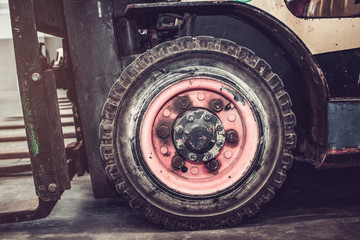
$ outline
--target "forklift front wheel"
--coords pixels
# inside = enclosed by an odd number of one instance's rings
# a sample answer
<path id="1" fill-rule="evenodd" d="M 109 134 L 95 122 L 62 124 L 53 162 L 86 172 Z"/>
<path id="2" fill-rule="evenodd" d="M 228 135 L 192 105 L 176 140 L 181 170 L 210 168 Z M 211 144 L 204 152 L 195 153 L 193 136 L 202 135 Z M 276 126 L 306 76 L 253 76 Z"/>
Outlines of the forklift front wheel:
<path id="1" fill-rule="evenodd" d="M 144 214 L 152 222 L 162 224 L 171 229 L 198 229 L 231 226 L 256 213 L 262 204 L 270 200 L 276 191 L 284 183 L 286 170 L 290 168 L 292 161 L 292 150 L 295 146 L 296 136 L 294 132 L 295 117 L 292 111 L 290 98 L 283 88 L 283 83 L 266 62 L 255 55 L 252 51 L 227 40 L 208 37 L 185 37 L 161 44 L 146 52 L 128 66 L 115 83 L 104 106 L 100 128 L 101 152 L 107 174 L 115 184 L 117 190 L 128 199 L 130 206 Z"/>

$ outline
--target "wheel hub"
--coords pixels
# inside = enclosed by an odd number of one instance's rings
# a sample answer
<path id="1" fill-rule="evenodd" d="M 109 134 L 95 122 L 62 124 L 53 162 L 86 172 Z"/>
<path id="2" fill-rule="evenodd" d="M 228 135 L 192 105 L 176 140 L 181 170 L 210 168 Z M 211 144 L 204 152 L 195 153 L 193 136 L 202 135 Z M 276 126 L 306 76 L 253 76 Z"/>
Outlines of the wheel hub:
<path id="1" fill-rule="evenodd" d="M 241 93 L 231 86 L 221 81 L 207 78 L 198 77 L 183 80 L 170 85 L 154 97 L 142 120 L 139 136 L 141 153 L 147 166 L 155 177 L 167 187 L 183 194 L 198 195 L 204 195 L 217 193 L 231 186 L 242 179 L 251 167 L 258 147 L 259 139 L 258 125 L 250 105 L 245 98 L 241 101 L 235 101 L 234 93 L 240 95 Z"/>
<path id="2" fill-rule="evenodd" d="M 190 109 L 176 119 L 174 123 L 173 132 L 173 139 L 176 149 L 183 158 L 196 162 L 205 162 L 211 160 L 219 153 L 225 142 L 225 131 L 221 120 L 213 113 L 205 109 L 198 108 L 196 109 Z"/>

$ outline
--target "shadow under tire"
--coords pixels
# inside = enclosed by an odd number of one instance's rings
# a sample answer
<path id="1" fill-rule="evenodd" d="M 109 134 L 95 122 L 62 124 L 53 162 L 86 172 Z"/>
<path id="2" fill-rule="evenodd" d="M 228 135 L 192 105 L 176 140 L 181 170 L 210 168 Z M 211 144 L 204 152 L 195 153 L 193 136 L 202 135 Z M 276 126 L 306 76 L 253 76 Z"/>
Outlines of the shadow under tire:
<path id="1" fill-rule="evenodd" d="M 254 215 L 262 205 L 270 200 L 285 181 L 287 171 L 291 166 L 293 159 L 292 151 L 296 144 L 296 135 L 294 131 L 296 119 L 291 109 L 291 100 L 277 74 L 273 73 L 270 66 L 250 50 L 227 40 L 204 36 L 198 37 L 185 37 L 160 44 L 144 53 L 125 69 L 118 80 L 113 85 L 103 109 L 99 135 L 101 144 L 100 149 L 106 172 L 115 185 L 117 191 L 127 199 L 131 207 L 140 212 L 148 219 L 157 224 L 161 224 L 170 229 L 180 229 L 191 230 L 216 228 L 236 225 L 245 218 Z"/>

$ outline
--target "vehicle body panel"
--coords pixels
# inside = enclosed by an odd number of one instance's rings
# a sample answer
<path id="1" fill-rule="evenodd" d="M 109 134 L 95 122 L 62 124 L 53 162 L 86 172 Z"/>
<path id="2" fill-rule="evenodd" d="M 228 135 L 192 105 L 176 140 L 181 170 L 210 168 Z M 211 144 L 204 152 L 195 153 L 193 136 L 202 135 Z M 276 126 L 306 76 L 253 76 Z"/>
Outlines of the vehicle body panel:
<path id="1" fill-rule="evenodd" d="M 299 18 L 295 16 L 290 12 L 285 3 L 284 0 L 253 0 L 245 3 L 258 8 L 272 15 L 280 21 L 303 41 L 312 54 L 317 54 L 356 48 L 360 48 L 360 18 L 332 18 L 312 19 Z M 182 0 L 182 2 L 200 2 L 193 0 Z M 349 36 L 349 31 L 352 34 Z M 228 2 L 226 0 L 222 2 Z"/>

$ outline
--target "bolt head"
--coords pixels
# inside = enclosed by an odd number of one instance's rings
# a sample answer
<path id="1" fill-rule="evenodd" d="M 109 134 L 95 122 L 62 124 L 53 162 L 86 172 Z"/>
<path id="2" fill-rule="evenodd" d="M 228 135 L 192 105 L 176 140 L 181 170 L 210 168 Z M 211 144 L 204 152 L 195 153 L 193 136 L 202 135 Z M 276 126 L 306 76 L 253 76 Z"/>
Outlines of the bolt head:
<path id="1" fill-rule="evenodd" d="M 39 81 L 41 79 L 41 75 L 38 73 L 36 72 L 31 75 L 31 79 L 34 81 Z"/>
<path id="2" fill-rule="evenodd" d="M 215 159 L 213 159 L 211 160 L 206 163 L 206 167 L 211 171 L 213 171 L 217 170 L 219 166 L 219 162 Z"/>
<path id="3" fill-rule="evenodd" d="M 211 119 L 211 115 L 209 114 L 204 114 L 203 119 L 206 121 L 210 121 Z"/>
<path id="4" fill-rule="evenodd" d="M 184 132 L 186 135 L 190 134 L 190 130 L 186 128 L 184 131 Z"/>
<path id="5" fill-rule="evenodd" d="M 224 140 L 220 139 L 216 141 L 216 145 L 219 147 L 222 147 L 224 144 Z"/>
<path id="6" fill-rule="evenodd" d="M 185 148 L 185 145 L 183 141 L 181 141 L 183 140 L 179 141 L 176 143 L 176 147 L 181 150 Z"/>
<path id="7" fill-rule="evenodd" d="M 223 108 L 223 102 L 219 99 L 213 99 L 210 103 L 212 109 L 216 112 L 220 112 Z"/>
<path id="8" fill-rule="evenodd" d="M 163 125 L 161 125 L 157 130 L 158 134 L 161 138 L 165 138 L 169 136 L 170 132 L 169 128 L 167 126 Z"/>
<path id="9" fill-rule="evenodd" d="M 197 155 L 194 153 L 190 153 L 188 154 L 189 160 L 194 161 L 197 159 Z"/>
<path id="10" fill-rule="evenodd" d="M 226 140 L 231 143 L 233 143 L 237 141 L 238 139 L 238 135 L 236 131 L 232 129 L 226 132 Z"/>
<path id="11" fill-rule="evenodd" d="M 212 153 L 210 152 L 208 152 L 204 154 L 204 160 L 207 161 L 213 158 L 214 157 Z"/>
<path id="12" fill-rule="evenodd" d="M 179 125 L 175 127 L 176 134 L 177 133 L 182 133 L 184 129 L 183 126 Z"/>
<path id="13" fill-rule="evenodd" d="M 175 170 L 179 170 L 183 168 L 185 164 L 185 162 L 183 158 L 179 156 L 174 156 L 172 159 L 172 166 Z"/>
<path id="14" fill-rule="evenodd" d="M 189 102 L 187 98 L 188 97 L 182 96 L 179 97 L 178 105 L 180 109 L 185 109 L 189 106 Z"/>
<path id="15" fill-rule="evenodd" d="M 52 193 L 56 192 L 57 188 L 57 185 L 54 183 L 52 183 L 48 185 L 48 191 Z"/>
<path id="16" fill-rule="evenodd" d="M 216 128 L 217 131 L 222 131 L 224 129 L 222 125 L 217 125 Z"/>
<path id="17" fill-rule="evenodd" d="M 195 120 L 195 118 L 194 114 L 190 114 L 188 115 L 187 116 L 187 120 L 191 122 Z"/>

